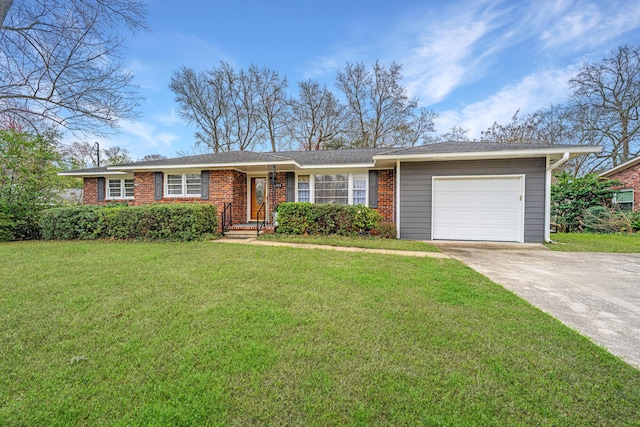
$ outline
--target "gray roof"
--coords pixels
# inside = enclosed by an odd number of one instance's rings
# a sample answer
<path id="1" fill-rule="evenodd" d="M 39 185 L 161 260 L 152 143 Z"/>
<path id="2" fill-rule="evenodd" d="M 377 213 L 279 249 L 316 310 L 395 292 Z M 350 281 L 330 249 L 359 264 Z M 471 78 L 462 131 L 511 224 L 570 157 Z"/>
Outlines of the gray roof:
<path id="1" fill-rule="evenodd" d="M 555 148 L 573 148 L 577 147 L 573 145 L 551 144 L 535 144 L 513 143 L 481 142 L 463 141 L 461 142 L 445 142 L 425 145 L 412 147 L 389 150 L 382 154 L 397 155 L 423 154 L 438 153 L 482 152 L 501 151 L 510 151 Z"/>
<path id="2" fill-rule="evenodd" d="M 164 165 L 188 165 L 203 164 L 248 163 L 273 162 L 287 160 L 280 155 L 282 153 L 241 151 L 234 151 L 230 152 L 209 153 L 205 154 L 174 158 L 136 162 L 116 166 L 141 166 Z"/>
<path id="3" fill-rule="evenodd" d="M 276 153 L 280 156 L 292 159 L 301 165 L 319 165 L 342 164 L 357 164 L 372 163 L 372 159 L 374 155 L 383 153 L 389 151 L 389 148 L 364 148 L 362 149 L 349 149 L 331 150 L 309 151 L 296 151 L 282 152 Z"/>
<path id="4" fill-rule="evenodd" d="M 374 155 L 389 151 L 389 148 L 366 148 L 362 149 L 352 149 L 308 151 L 264 152 L 238 151 L 213 153 L 175 158 L 129 163 L 116 166 L 152 166 L 181 165 L 224 164 L 278 162 L 294 161 L 301 165 L 353 164 L 371 163 Z"/>
<path id="5" fill-rule="evenodd" d="M 76 174 L 95 174 L 100 172 L 117 171 L 119 166 L 128 169 L 139 167 L 149 168 L 155 166 L 161 167 L 167 166 L 218 165 L 247 165 L 265 163 L 288 163 L 295 162 L 301 166 L 354 165 L 373 164 L 373 156 L 404 156 L 437 154 L 441 153 L 490 152 L 544 149 L 574 149 L 579 146 L 564 145 L 474 142 L 445 142 L 412 147 L 398 148 L 391 147 L 383 148 L 374 148 L 309 151 L 263 152 L 241 151 L 223 152 L 147 161 L 135 162 L 126 164 L 110 166 L 107 171 L 107 167 L 82 169 L 70 171 Z"/>

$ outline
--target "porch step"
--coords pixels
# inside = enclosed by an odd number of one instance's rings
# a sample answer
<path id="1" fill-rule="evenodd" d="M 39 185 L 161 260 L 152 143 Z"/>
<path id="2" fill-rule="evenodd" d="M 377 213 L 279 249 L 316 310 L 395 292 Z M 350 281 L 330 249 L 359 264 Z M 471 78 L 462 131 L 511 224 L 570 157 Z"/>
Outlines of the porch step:
<path id="1" fill-rule="evenodd" d="M 224 237 L 230 239 L 243 239 L 256 238 L 257 236 L 257 232 L 254 228 L 254 230 L 230 229 L 229 231 L 225 232 Z"/>
<path id="2" fill-rule="evenodd" d="M 252 224 L 251 225 L 243 224 L 241 225 L 237 225 L 231 226 L 229 230 L 225 234 L 225 238 L 236 239 L 240 239 L 257 238 L 257 226 Z M 262 228 L 261 227 L 260 234 L 266 233 L 264 232 L 270 233 L 274 231 L 274 226 L 269 225 Z"/>

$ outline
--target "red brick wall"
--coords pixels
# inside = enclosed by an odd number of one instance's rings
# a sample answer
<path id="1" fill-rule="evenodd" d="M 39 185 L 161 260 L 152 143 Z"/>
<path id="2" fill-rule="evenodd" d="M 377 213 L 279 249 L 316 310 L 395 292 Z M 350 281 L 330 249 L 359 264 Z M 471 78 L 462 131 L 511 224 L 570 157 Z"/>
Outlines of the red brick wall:
<path id="1" fill-rule="evenodd" d="M 634 189 L 634 210 L 640 210 L 640 164 L 635 165 L 608 177 L 611 179 L 618 180 L 623 184 L 622 188 L 627 189 Z"/>
<path id="2" fill-rule="evenodd" d="M 216 170 L 210 171 L 209 186 L 209 200 L 203 200 L 198 197 L 183 198 L 175 197 L 164 197 L 160 200 L 154 200 L 154 172 L 138 172 L 134 174 L 134 200 L 129 204 L 140 205 L 155 203 L 212 203 L 218 207 L 218 214 L 222 215 L 224 203 L 232 202 L 233 220 L 235 224 L 247 222 L 247 177 L 245 173 L 233 170 Z M 378 206 L 377 210 L 383 217 L 385 221 L 394 222 L 394 169 L 378 171 Z M 108 203 L 111 201 L 97 202 L 97 178 L 84 178 L 84 204 L 99 204 Z M 276 192 L 275 203 L 271 203 L 270 208 L 272 212 L 275 206 L 286 201 L 286 172 L 277 172 L 276 177 Z M 269 182 L 269 198 L 273 200 L 271 182 Z M 640 194 L 637 190 L 636 197 Z"/>
<path id="3" fill-rule="evenodd" d="M 219 215 L 222 215 L 222 211 L 225 203 L 232 203 L 232 220 L 235 224 L 247 222 L 247 182 L 246 174 L 242 172 L 233 170 L 218 170 L 216 171 L 210 171 L 209 184 L 209 201 L 218 207 Z"/>
<path id="4" fill-rule="evenodd" d="M 134 201 L 130 199 L 126 200 L 110 200 L 104 199 L 106 194 L 102 194 L 104 201 L 98 201 L 98 193 L 97 184 L 98 178 L 84 178 L 84 194 L 83 203 L 93 205 L 103 205 L 111 203 L 120 203 L 125 202 L 130 205 L 134 205 Z M 105 178 L 105 192 L 108 178 Z"/>
<path id="5" fill-rule="evenodd" d="M 395 201 L 394 194 L 395 190 L 394 183 L 394 172 L 393 168 L 388 170 L 378 170 L 378 208 L 376 209 L 383 217 L 386 222 L 394 222 L 394 207 Z"/>
<path id="6" fill-rule="evenodd" d="M 140 205 L 149 204 L 154 202 L 154 172 L 139 172 L 134 174 L 134 205 Z"/>
<path id="7" fill-rule="evenodd" d="M 159 200 L 155 200 L 155 176 L 154 172 L 136 172 L 134 175 L 134 205 L 142 205 L 154 203 L 211 203 L 211 201 L 203 200 L 199 197 L 164 197 L 164 181 L 163 184 L 163 197 Z"/>
<path id="8" fill-rule="evenodd" d="M 84 178 L 84 204 L 88 204 L 93 205 L 98 204 L 97 195 L 97 178 Z"/>

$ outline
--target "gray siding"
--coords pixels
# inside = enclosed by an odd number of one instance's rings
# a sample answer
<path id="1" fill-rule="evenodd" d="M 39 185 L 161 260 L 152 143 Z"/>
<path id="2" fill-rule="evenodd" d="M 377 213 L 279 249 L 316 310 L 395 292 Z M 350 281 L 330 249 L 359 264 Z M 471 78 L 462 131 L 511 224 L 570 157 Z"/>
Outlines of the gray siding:
<path id="1" fill-rule="evenodd" d="M 499 175 L 525 174 L 525 213 L 524 236 L 525 242 L 544 242 L 545 170 L 546 162 L 544 158 L 527 159 L 485 160 L 461 161 L 424 162 L 402 162 L 400 168 L 400 238 L 422 240 L 431 240 L 431 222 L 432 176 Z"/>

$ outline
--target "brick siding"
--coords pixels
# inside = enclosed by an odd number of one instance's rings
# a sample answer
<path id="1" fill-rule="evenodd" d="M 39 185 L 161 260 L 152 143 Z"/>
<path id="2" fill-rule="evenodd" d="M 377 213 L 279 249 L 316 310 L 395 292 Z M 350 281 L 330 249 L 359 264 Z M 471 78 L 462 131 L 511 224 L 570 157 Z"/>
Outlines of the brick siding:
<path id="1" fill-rule="evenodd" d="M 139 172 L 134 174 L 134 205 L 142 205 L 152 203 L 154 202 L 154 172 Z"/>
<path id="2" fill-rule="evenodd" d="M 209 200 L 203 200 L 198 197 L 167 197 L 163 196 L 161 200 L 155 200 L 154 180 L 155 180 L 154 172 L 134 172 L 134 199 L 126 201 L 132 205 L 141 205 L 153 203 L 211 203 L 218 207 L 219 224 L 223 223 L 221 216 L 225 203 L 232 203 L 232 219 L 235 224 L 247 222 L 247 174 L 234 170 L 211 170 L 209 177 Z M 385 221 L 394 222 L 394 170 L 380 170 L 378 174 L 378 206 L 377 210 L 383 217 Z M 286 172 L 277 172 L 276 176 L 275 201 L 273 199 L 273 190 L 269 181 L 269 189 L 270 211 L 272 212 L 277 205 L 286 201 Z M 108 200 L 98 203 L 97 188 L 97 178 L 84 178 L 84 204 L 106 204 L 114 201 Z"/>
<path id="3" fill-rule="evenodd" d="M 622 189 L 634 189 L 634 210 L 639 211 L 640 209 L 640 164 L 637 164 L 608 177 L 614 180 L 619 180 L 623 184 Z"/>
<path id="4" fill-rule="evenodd" d="M 210 171 L 209 184 L 209 202 L 217 206 L 220 220 L 225 203 L 232 203 L 232 220 L 234 224 L 245 223 L 247 219 L 247 178 L 245 173 L 233 170 L 216 170 Z"/>
<path id="5" fill-rule="evenodd" d="M 394 213 L 394 209 L 395 199 L 394 195 L 395 191 L 394 178 L 394 172 L 393 168 L 388 170 L 382 170 L 378 171 L 378 208 L 376 209 L 383 217 L 385 222 L 395 222 Z"/>
<path id="6" fill-rule="evenodd" d="M 99 204 L 97 194 L 98 193 L 97 188 L 97 178 L 84 178 L 83 183 L 84 181 L 84 204 L 94 205 Z"/>
<path id="7" fill-rule="evenodd" d="M 98 178 L 83 178 L 84 192 L 83 203 L 91 205 L 105 205 L 111 203 L 121 203 L 125 202 L 130 205 L 134 205 L 134 200 L 130 199 L 124 200 L 114 200 L 105 198 L 106 194 L 102 195 L 104 201 L 98 201 L 98 191 L 97 184 Z M 105 193 L 109 178 L 105 178 Z"/>

